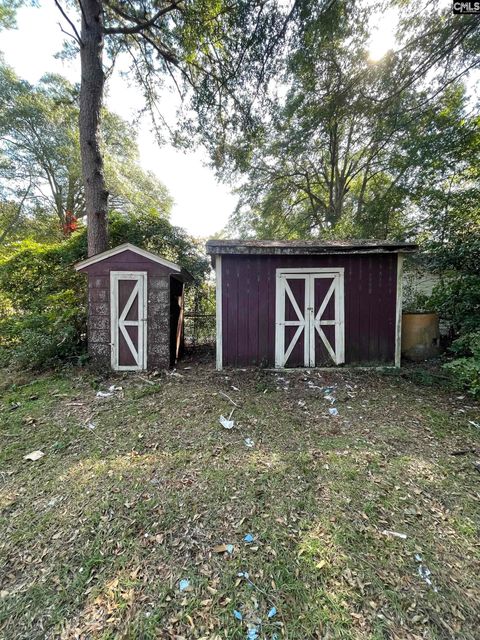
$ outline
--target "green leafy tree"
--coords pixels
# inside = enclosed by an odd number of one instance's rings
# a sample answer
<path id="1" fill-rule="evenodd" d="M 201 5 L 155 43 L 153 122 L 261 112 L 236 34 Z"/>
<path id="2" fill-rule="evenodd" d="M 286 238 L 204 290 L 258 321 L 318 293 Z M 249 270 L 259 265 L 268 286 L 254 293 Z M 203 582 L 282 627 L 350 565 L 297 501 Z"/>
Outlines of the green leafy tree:
<path id="1" fill-rule="evenodd" d="M 301 3 L 289 52 L 283 88 L 285 96 L 273 101 L 262 133 L 249 145 L 240 140 L 231 152 L 233 170 L 245 174 L 247 178 L 239 189 L 240 204 L 230 223 L 244 234 L 263 236 L 300 237 L 314 235 L 395 237 L 413 230 L 405 212 L 415 205 L 410 196 L 414 192 L 418 202 L 420 184 L 427 185 L 433 174 L 438 175 L 443 156 L 447 165 L 459 151 L 458 138 L 464 135 L 465 101 L 455 101 L 460 86 L 458 78 L 478 62 L 478 22 L 451 16 L 450 9 L 434 11 L 438 23 L 422 17 L 411 3 L 404 3 L 397 35 L 399 42 L 396 52 L 390 52 L 376 64 L 369 59 L 370 22 L 371 12 L 379 10 L 379 5 L 339 1 L 327 6 L 307 1 Z"/>
<path id="2" fill-rule="evenodd" d="M 38 220 L 47 212 L 54 212 L 60 228 L 68 228 L 68 223 L 72 216 L 77 219 L 85 216 L 85 197 L 82 177 L 78 128 L 78 89 L 59 76 L 45 76 L 36 87 L 19 79 L 9 67 L 2 65 L 0 69 L 0 195 L 10 215 L 0 220 L 0 244 L 10 238 L 22 221 Z M 116 115 L 105 110 L 102 145 L 105 156 L 106 180 L 111 193 L 111 207 L 126 213 L 146 211 L 158 211 L 168 217 L 172 201 L 165 187 L 153 174 L 143 171 L 139 164 L 139 156 L 133 128 Z"/>
<path id="3" fill-rule="evenodd" d="M 215 0 L 169 0 L 165 3 L 154 0 L 79 0 L 69 3 L 55 0 L 66 28 L 78 47 L 81 65 L 80 108 L 79 129 L 86 208 L 88 221 L 89 253 L 94 255 L 107 247 L 107 218 L 109 193 L 101 144 L 102 118 L 102 102 L 106 78 L 105 66 L 114 64 L 118 54 L 125 54 L 131 58 L 131 73 L 144 93 L 146 104 L 153 114 L 161 105 L 159 95 L 166 82 L 177 88 L 198 118 L 181 120 L 182 128 L 189 138 L 198 133 L 216 153 L 223 154 L 222 148 L 232 129 L 246 130 L 254 117 L 254 106 L 260 95 L 259 88 L 267 82 L 276 63 L 276 54 L 296 6 L 290 11 L 283 11 L 281 3 L 258 0 L 242 0 L 232 3 Z"/>

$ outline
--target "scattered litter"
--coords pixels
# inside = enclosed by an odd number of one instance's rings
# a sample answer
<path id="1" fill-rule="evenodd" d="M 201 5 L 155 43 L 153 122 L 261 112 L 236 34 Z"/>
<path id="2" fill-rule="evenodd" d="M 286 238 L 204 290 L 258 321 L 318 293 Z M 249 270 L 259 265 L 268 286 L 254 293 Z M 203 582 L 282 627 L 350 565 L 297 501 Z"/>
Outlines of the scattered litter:
<path id="1" fill-rule="evenodd" d="M 241 621 L 243 620 L 243 616 L 241 612 L 237 610 L 234 610 L 233 613 L 234 617 L 238 620 Z"/>
<path id="2" fill-rule="evenodd" d="M 103 398 L 111 397 L 114 393 L 118 391 L 122 391 L 124 389 L 120 386 L 112 385 L 110 385 L 107 391 L 97 391 L 96 396 L 96 397 Z"/>
<path id="3" fill-rule="evenodd" d="M 247 636 L 247 640 L 257 640 L 259 636 L 258 635 L 259 631 L 257 626 L 250 626 L 248 630 Z"/>
<path id="4" fill-rule="evenodd" d="M 186 579 L 182 579 L 179 583 L 179 591 L 182 592 L 186 590 L 190 587 L 190 580 Z"/>
<path id="5" fill-rule="evenodd" d="M 248 543 L 252 543 L 254 541 L 254 537 L 251 533 L 247 533 L 244 538 L 244 542 Z"/>
<path id="6" fill-rule="evenodd" d="M 94 430 L 96 427 L 95 423 L 89 422 L 84 426 L 90 430 Z"/>
<path id="7" fill-rule="evenodd" d="M 226 429 L 230 430 L 231 429 L 234 427 L 234 421 L 226 418 L 222 415 L 221 415 L 219 420 L 221 425 Z"/>
<path id="8" fill-rule="evenodd" d="M 329 409 L 329 414 L 333 416 L 337 416 L 338 415 L 338 411 L 337 408 L 333 407 L 332 407 L 330 408 Z"/>
<path id="9" fill-rule="evenodd" d="M 36 450 L 24 456 L 23 460 L 36 461 L 42 458 L 45 454 L 40 450 Z"/>
<path id="10" fill-rule="evenodd" d="M 16 402 L 13 403 L 12 402 L 9 408 L 10 413 L 11 412 L 17 409 L 21 406 L 20 403 Z"/>
<path id="11" fill-rule="evenodd" d="M 267 618 L 270 620 L 277 615 L 277 610 L 273 602 L 267 593 L 257 586 L 250 578 L 247 571 L 237 573 L 237 576 L 245 579 L 249 586 L 253 588 L 263 595 L 270 603 L 272 605 L 270 609 L 267 614 Z M 261 621 L 257 618 L 255 621 L 256 624 L 251 623 L 247 626 L 249 630 L 247 636 L 247 640 L 258 638 L 258 634 L 261 627 Z M 246 538 L 251 535 L 253 541 L 253 537 L 251 534 L 247 534 Z M 278 637 L 275 633 L 271 638 Z M 257 606 L 258 609 L 258 603 Z"/>
<path id="12" fill-rule="evenodd" d="M 283 388 L 284 391 L 288 391 L 288 385 L 290 384 L 290 380 L 288 380 L 281 376 L 275 375 L 276 380 L 279 385 L 283 385 L 283 387 L 277 385 L 276 389 L 279 390 Z M 267 389 L 266 390 L 265 388 L 264 393 L 266 393 Z"/>
<path id="13" fill-rule="evenodd" d="M 475 428 L 480 429 L 480 423 L 472 420 L 469 420 L 469 424 L 470 424 L 475 427 Z"/>
<path id="14" fill-rule="evenodd" d="M 234 545 L 232 544 L 218 544 L 220 545 L 216 545 L 213 547 L 213 551 L 220 554 L 225 553 L 232 554 L 234 550 Z"/>
<path id="15" fill-rule="evenodd" d="M 438 588 L 434 586 L 432 581 L 430 577 L 432 572 L 423 564 L 422 565 L 423 560 L 421 554 L 415 554 L 415 560 L 419 563 L 418 570 L 418 575 L 425 581 L 427 585 L 433 588 L 434 592 L 438 592 Z"/>
<path id="16" fill-rule="evenodd" d="M 254 447 L 254 442 L 251 438 L 247 437 L 244 441 L 245 445 L 250 448 Z"/>
<path id="17" fill-rule="evenodd" d="M 430 570 L 425 566 L 421 564 L 418 568 L 418 573 L 425 581 L 430 587 L 432 583 L 430 578 L 431 574 Z"/>
<path id="18" fill-rule="evenodd" d="M 383 530 L 381 533 L 384 535 L 395 537 L 402 539 L 406 539 L 407 538 L 407 534 L 389 530 Z"/>
<path id="19" fill-rule="evenodd" d="M 239 392 L 240 390 L 239 388 L 233 385 L 231 385 L 232 390 Z"/>
<path id="20" fill-rule="evenodd" d="M 298 403 L 299 406 L 304 407 L 306 406 L 306 402 L 303 400 L 299 400 Z"/>

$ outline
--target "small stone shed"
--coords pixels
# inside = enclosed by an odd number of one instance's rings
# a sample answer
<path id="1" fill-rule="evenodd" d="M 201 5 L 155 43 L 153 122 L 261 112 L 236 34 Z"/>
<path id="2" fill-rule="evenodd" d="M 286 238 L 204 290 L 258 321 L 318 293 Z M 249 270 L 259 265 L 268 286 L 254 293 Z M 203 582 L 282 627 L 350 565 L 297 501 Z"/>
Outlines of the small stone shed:
<path id="1" fill-rule="evenodd" d="M 319 242 L 307 241 L 209 240 L 206 245 L 216 271 L 217 368 L 232 366 L 313 367 L 344 364 L 359 365 L 383 364 L 400 366 L 401 350 L 402 283 L 402 256 L 417 249 L 416 245 L 400 242 L 364 240 Z"/>
<path id="2" fill-rule="evenodd" d="M 88 350 L 92 361 L 99 365 L 121 371 L 135 371 L 149 369 L 162 369 L 173 366 L 181 353 L 183 346 L 183 313 L 184 283 L 191 280 L 191 276 L 178 265 L 160 256 L 127 243 L 91 257 L 75 265 L 76 270 L 88 274 Z"/>

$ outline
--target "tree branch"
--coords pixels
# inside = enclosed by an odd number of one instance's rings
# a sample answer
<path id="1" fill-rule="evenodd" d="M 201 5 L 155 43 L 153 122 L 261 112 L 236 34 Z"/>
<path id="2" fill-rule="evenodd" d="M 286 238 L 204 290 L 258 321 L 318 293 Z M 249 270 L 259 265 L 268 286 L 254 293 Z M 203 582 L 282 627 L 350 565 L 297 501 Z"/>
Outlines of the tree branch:
<path id="1" fill-rule="evenodd" d="M 135 23 L 134 26 L 128 27 L 112 27 L 104 29 L 104 33 L 108 35 L 117 34 L 122 34 L 126 35 L 139 33 L 155 25 L 157 20 L 167 14 L 179 8 L 179 6 L 184 0 L 178 0 L 170 4 L 170 5 L 159 10 L 148 20 L 144 22 L 137 21 L 134 16 L 130 15 L 106 0 L 107 6 L 115 13 L 124 19 Z"/>
<path id="2" fill-rule="evenodd" d="M 63 16 L 72 28 L 74 32 L 75 36 L 66 32 L 62 29 L 63 32 L 72 37 L 76 40 L 79 46 L 83 47 L 83 43 L 79 34 L 74 24 L 65 11 L 58 0 L 54 0 L 57 7 Z"/>

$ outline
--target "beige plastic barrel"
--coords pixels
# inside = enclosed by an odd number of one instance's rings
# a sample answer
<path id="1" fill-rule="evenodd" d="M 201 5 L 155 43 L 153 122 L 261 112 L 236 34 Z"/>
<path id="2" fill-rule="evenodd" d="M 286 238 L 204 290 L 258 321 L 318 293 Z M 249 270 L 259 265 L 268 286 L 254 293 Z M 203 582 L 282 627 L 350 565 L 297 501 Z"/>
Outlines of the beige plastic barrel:
<path id="1" fill-rule="evenodd" d="M 402 354 L 405 358 L 416 361 L 424 360 L 430 358 L 436 357 L 439 353 L 439 319 L 437 313 L 404 313 L 402 317 Z"/>

